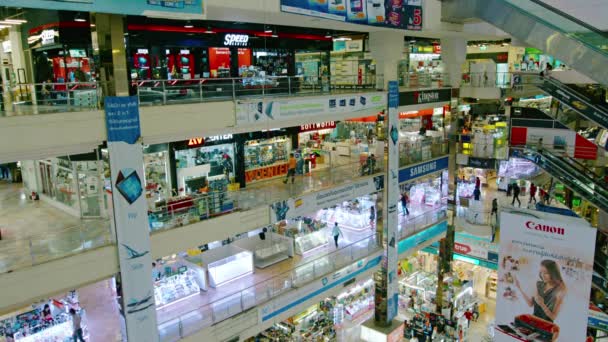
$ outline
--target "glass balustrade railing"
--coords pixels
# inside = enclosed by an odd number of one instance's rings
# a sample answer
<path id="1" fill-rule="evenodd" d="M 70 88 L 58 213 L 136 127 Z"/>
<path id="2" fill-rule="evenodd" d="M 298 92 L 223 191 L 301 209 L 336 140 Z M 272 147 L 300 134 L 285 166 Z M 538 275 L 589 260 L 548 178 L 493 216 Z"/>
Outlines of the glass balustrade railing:
<path id="1" fill-rule="evenodd" d="M 243 211 L 263 206 L 308 192 L 317 191 L 348 182 L 356 178 L 381 173 L 385 167 L 384 162 L 378 161 L 372 171 L 359 162 L 333 166 L 324 170 L 315 171 L 309 176 L 298 176 L 295 184 L 273 186 L 268 182 L 236 191 L 214 192 L 189 196 L 186 204 L 179 202 L 162 206 L 149 211 L 149 223 L 151 231 L 165 230 L 179 227 L 222 215 L 228 214 L 236 210 Z M 12 240 L 8 239 L 0 240 L 0 273 L 40 264 L 48 261 L 110 244 L 115 243 L 109 220 L 88 220 L 79 225 L 55 232 L 29 236 L 24 239 Z"/>
<path id="2" fill-rule="evenodd" d="M 404 142 L 400 142 L 399 153 L 399 167 L 402 168 L 411 165 L 447 155 L 449 152 L 449 141 L 443 141 L 433 143 L 429 141 L 427 145 L 423 140 L 422 144 L 411 144 Z"/>
<path id="3" fill-rule="evenodd" d="M 545 24 L 553 29 L 581 42 L 589 48 L 601 53 L 608 55 L 608 34 L 551 6 L 540 0 L 502 0 L 504 3 L 514 7 L 531 16 L 537 21 Z"/>
<path id="4" fill-rule="evenodd" d="M 380 235 L 373 234 L 345 247 L 301 264 L 291 270 L 271 277 L 256 284 L 234 292 L 228 292 L 220 299 L 207 303 L 194 310 L 165 317 L 158 317 L 159 337 L 161 341 L 176 341 L 186 337 L 200 330 L 234 316 L 256 306 L 266 303 L 282 294 L 286 294 L 314 280 L 319 279 L 328 274 L 337 271 L 354 263 L 382 249 L 382 240 Z"/>
<path id="5" fill-rule="evenodd" d="M 89 221 L 85 221 L 80 225 L 71 227 L 58 231 L 35 235 L 32 235 L 26 238 L 0 240 L 0 273 L 3 273 L 26 267 L 37 265 L 55 259 L 59 258 L 115 243 L 114 237 L 109 220 L 93 220 Z"/>
<path id="6" fill-rule="evenodd" d="M 443 220 L 447 219 L 447 205 L 444 203 L 425 212 L 416 216 L 399 216 L 399 240 L 402 240 L 418 233 Z"/>

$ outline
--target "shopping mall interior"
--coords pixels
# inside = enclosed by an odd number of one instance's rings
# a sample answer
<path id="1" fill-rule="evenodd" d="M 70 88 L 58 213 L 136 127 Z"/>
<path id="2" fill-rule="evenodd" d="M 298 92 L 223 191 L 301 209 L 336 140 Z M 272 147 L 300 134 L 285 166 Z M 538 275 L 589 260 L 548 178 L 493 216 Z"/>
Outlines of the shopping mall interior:
<path id="1" fill-rule="evenodd" d="M 36 342 L 79 341 L 108 342 L 245 341 L 438 342 L 592 342 L 608 338 L 608 31 L 605 0 L 387 0 L 174 0 L 168 1 L 68 0 L 0 0 L 0 341 Z"/>

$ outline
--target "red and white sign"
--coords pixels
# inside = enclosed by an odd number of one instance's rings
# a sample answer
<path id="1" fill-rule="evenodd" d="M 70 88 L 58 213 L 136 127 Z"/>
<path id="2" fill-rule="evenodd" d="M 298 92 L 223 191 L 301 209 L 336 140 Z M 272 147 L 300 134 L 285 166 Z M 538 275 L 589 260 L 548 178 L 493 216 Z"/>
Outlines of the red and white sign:
<path id="1" fill-rule="evenodd" d="M 306 132 L 319 130 L 326 129 L 332 129 L 336 127 L 336 122 L 334 121 L 327 121 L 329 122 L 312 123 L 308 124 L 304 124 L 300 126 L 300 132 Z"/>
<path id="2" fill-rule="evenodd" d="M 545 341 L 558 342 L 585 341 L 587 329 L 588 307 L 593 269 L 596 230 L 583 219 L 537 212 L 502 212 L 500 219 L 502 229 L 501 236 L 497 296 L 496 329 L 495 342 L 517 341 Z"/>

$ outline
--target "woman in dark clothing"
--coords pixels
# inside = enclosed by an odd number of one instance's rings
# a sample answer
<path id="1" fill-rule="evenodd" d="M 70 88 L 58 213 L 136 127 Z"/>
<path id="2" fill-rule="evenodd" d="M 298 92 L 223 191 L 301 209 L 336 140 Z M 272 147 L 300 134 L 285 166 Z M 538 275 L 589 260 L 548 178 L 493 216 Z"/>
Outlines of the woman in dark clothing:
<path id="1" fill-rule="evenodd" d="M 548 321 L 553 322 L 559 314 L 567 289 L 560 273 L 559 267 L 555 261 L 551 260 L 543 260 L 540 266 L 540 270 L 539 274 L 540 280 L 536 282 L 536 288 L 533 296 L 529 296 L 522 290 L 518 279 L 515 277 L 515 285 L 520 291 L 527 304 L 533 307 L 533 315 Z"/>

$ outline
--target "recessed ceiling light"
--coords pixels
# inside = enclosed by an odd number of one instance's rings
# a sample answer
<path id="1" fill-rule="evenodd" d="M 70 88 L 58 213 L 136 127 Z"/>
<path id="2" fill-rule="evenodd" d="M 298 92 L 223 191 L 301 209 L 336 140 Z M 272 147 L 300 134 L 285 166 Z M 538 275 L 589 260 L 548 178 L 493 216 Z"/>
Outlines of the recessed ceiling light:
<path id="1" fill-rule="evenodd" d="M 215 33 L 210 26 L 207 26 L 206 30 L 203 32 L 207 34 L 211 34 Z"/>
<path id="2" fill-rule="evenodd" d="M 273 30 L 269 27 L 271 26 L 266 25 L 264 31 L 266 33 L 273 33 Z"/>
<path id="3" fill-rule="evenodd" d="M 184 28 L 192 28 L 194 27 L 191 21 L 189 20 L 185 23 Z"/>

